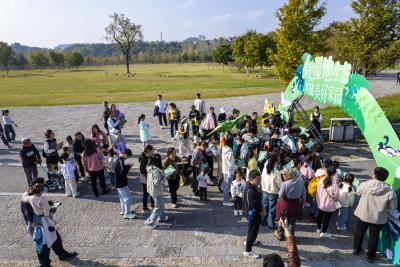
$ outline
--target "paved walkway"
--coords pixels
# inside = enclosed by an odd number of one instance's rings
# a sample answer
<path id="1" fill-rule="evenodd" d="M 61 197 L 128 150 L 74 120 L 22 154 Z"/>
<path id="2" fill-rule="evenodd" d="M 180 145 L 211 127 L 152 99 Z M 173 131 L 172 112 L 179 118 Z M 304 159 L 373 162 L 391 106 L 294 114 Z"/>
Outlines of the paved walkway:
<path id="1" fill-rule="evenodd" d="M 49 198 L 63 202 L 56 215 L 58 226 L 66 248 L 80 252 L 79 258 L 71 262 L 73 266 L 132 266 L 136 265 L 159 266 L 230 266 L 234 265 L 247 266 L 261 266 L 261 260 L 244 259 L 241 255 L 246 234 L 246 223 L 244 219 L 233 216 L 232 210 L 221 205 L 221 195 L 214 186 L 210 188 L 210 200 L 207 204 L 191 196 L 189 187 L 179 189 L 179 209 L 173 209 L 168 206 L 166 211 L 170 218 L 169 222 L 152 231 L 144 227 L 143 221 L 148 216 L 140 213 L 137 220 L 129 221 L 122 219 L 119 214 L 119 204 L 115 191 L 94 200 L 87 183 L 80 183 L 82 197 L 78 199 L 67 198 L 60 194 L 51 193 Z M 37 264 L 33 245 L 26 234 L 19 209 L 20 194 L 26 189 L 26 182 L 18 158 L 19 142 L 10 151 L 0 146 L 0 241 L 0 266 L 33 266 Z M 88 136 L 91 125 L 95 123 L 102 124 L 100 120 L 102 109 L 101 105 L 76 106 L 25 108 L 12 109 L 13 119 L 21 126 L 16 129 L 18 137 L 30 137 L 40 149 L 42 144 L 44 131 L 49 128 L 54 130 L 59 141 L 77 131 L 81 131 Z M 303 266 L 378 266 L 390 265 L 382 259 L 375 265 L 368 265 L 363 257 L 355 257 L 351 255 L 353 226 L 349 232 L 335 232 L 333 218 L 330 230 L 334 234 L 334 239 L 319 239 L 314 225 L 305 220 L 298 224 L 296 233 Z M 127 136 L 128 146 L 134 150 L 136 160 L 141 148 L 136 120 L 140 113 L 148 114 L 153 138 L 153 143 L 158 151 L 164 155 L 167 147 L 175 145 L 170 139 L 168 130 L 160 130 L 156 119 L 151 116 L 153 103 L 118 104 L 118 108 L 126 113 L 129 122 L 124 131 Z M 343 164 L 344 169 L 355 172 L 356 176 L 366 177 L 374 166 L 374 162 L 365 144 L 361 143 L 353 147 L 347 146 L 328 145 L 327 152 L 335 155 Z M 262 111 L 264 96 L 253 96 L 206 100 L 207 106 L 224 107 L 231 111 L 228 107 L 237 107 L 244 113 Z M 262 226 L 259 237 L 262 245 L 253 249 L 262 255 L 274 252 L 286 258 L 286 243 L 276 241 L 268 229 Z M 377 96 L 397 92 L 394 83 L 385 76 L 371 82 L 373 95 Z M 135 210 L 141 210 L 140 197 L 141 189 L 136 165 L 130 174 L 129 184 L 135 199 Z M 178 107 L 186 114 L 192 101 L 177 101 Z M 279 94 L 272 94 L 267 97 L 278 104 L 280 98 Z M 313 106 L 312 101 L 306 101 L 304 106 L 308 108 Z M 72 266 L 66 262 L 59 266 Z M 170 201 L 166 192 L 167 202 Z"/>

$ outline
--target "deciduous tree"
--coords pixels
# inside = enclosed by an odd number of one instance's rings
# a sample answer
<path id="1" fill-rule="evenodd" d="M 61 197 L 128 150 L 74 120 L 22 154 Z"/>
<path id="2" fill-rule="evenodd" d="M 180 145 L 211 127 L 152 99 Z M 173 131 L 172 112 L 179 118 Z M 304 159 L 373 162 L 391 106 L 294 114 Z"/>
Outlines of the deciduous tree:
<path id="1" fill-rule="evenodd" d="M 52 51 L 49 52 L 49 57 L 52 64 L 59 68 L 63 66 L 65 62 L 64 55 L 60 52 L 52 50 Z"/>
<path id="2" fill-rule="evenodd" d="M 84 59 L 82 55 L 78 52 L 69 52 L 65 54 L 65 60 L 68 65 L 76 68 L 77 70 L 78 68 L 78 67 L 84 63 Z"/>
<path id="3" fill-rule="evenodd" d="M 30 64 L 34 66 L 34 67 L 41 68 L 45 67 L 49 65 L 49 59 L 45 53 L 37 50 L 38 51 L 32 51 L 29 55 L 29 60 Z"/>
<path id="4" fill-rule="evenodd" d="M 227 39 L 221 39 L 215 47 L 213 51 L 213 57 L 214 61 L 220 64 L 222 64 L 224 71 L 224 66 L 233 61 L 232 56 L 232 52 L 231 47 Z"/>
<path id="5" fill-rule="evenodd" d="M 12 49 L 8 44 L 4 42 L 0 42 L 0 64 L 5 68 L 6 72 L 7 76 L 8 75 L 9 69 L 9 65 L 11 62 L 14 56 L 14 53 Z"/>

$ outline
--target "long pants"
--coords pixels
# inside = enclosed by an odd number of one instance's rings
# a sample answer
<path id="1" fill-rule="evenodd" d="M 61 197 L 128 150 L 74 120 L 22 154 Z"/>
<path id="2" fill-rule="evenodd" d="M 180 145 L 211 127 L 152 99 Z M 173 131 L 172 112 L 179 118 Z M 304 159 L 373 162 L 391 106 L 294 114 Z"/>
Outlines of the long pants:
<path id="1" fill-rule="evenodd" d="M 243 199 L 241 197 L 237 196 L 235 196 L 234 207 L 235 210 L 243 210 Z"/>
<path id="2" fill-rule="evenodd" d="M 295 234 L 295 230 L 296 220 L 293 218 L 287 218 L 288 220 L 288 228 L 290 232 L 291 232 L 294 237 Z M 284 230 L 282 226 L 279 226 L 277 230 L 277 233 L 281 240 L 283 240 L 285 235 L 284 234 Z"/>
<path id="3" fill-rule="evenodd" d="M 368 246 L 367 257 L 370 259 L 374 259 L 376 255 L 376 251 L 378 246 L 379 239 L 379 235 L 383 225 L 367 223 L 358 218 L 357 219 L 357 223 L 356 230 L 354 236 L 354 250 L 359 251 L 361 251 L 364 237 L 368 227 L 369 229 L 369 237 Z"/>
<path id="4" fill-rule="evenodd" d="M 107 120 L 108 122 L 108 117 L 106 118 L 105 116 L 104 121 L 104 127 L 106 130 L 108 135 L 109 131 L 108 126 Z"/>
<path id="5" fill-rule="evenodd" d="M 12 125 L 4 125 L 4 130 L 7 141 L 10 142 L 15 140 L 16 134 Z"/>
<path id="6" fill-rule="evenodd" d="M 230 187 L 232 182 L 233 176 L 233 174 L 224 174 L 224 181 L 223 198 L 223 202 L 229 202 L 230 198 L 229 196 L 230 192 Z"/>
<path id="7" fill-rule="evenodd" d="M 266 215 L 263 220 L 263 225 L 266 225 L 270 228 L 276 228 L 276 224 L 275 220 L 276 216 L 276 206 L 278 198 L 278 194 L 269 193 L 267 192 L 263 192 L 263 205 L 266 211 Z"/>
<path id="8" fill-rule="evenodd" d="M 66 196 L 71 196 L 71 193 L 74 198 L 77 196 L 77 184 L 75 179 L 73 178 L 69 179 L 64 179 L 65 185 L 65 190 Z"/>
<path id="9" fill-rule="evenodd" d="M 193 122 L 192 124 L 192 129 L 193 135 L 194 137 L 197 133 L 198 135 L 199 130 L 199 126 L 196 126 Z"/>
<path id="10" fill-rule="evenodd" d="M 32 181 L 36 179 L 38 176 L 38 170 L 36 165 L 33 165 L 33 166 L 25 168 L 24 169 L 25 174 L 27 179 L 28 185 L 30 185 Z"/>
<path id="11" fill-rule="evenodd" d="M 163 122 L 164 120 L 164 124 L 165 126 L 169 125 L 167 123 L 166 113 L 158 113 L 159 123 L 162 127 L 163 126 Z"/>
<path id="12" fill-rule="evenodd" d="M 207 201 L 207 187 L 199 187 L 199 194 L 200 200 L 204 200 Z"/>
<path id="13" fill-rule="evenodd" d="M 97 198 L 99 194 L 97 187 L 97 177 L 100 181 L 100 183 L 103 193 L 104 193 L 107 191 L 106 186 L 104 173 L 104 169 L 97 171 L 89 171 L 89 175 L 91 180 L 91 186 L 94 193 Z"/>
<path id="14" fill-rule="evenodd" d="M 213 176 L 214 168 L 214 156 L 210 156 L 206 155 L 205 158 L 208 164 L 209 172 L 208 174 L 211 180 L 215 177 Z"/>
<path id="15" fill-rule="evenodd" d="M 143 209 L 147 209 L 148 197 L 150 197 L 151 208 L 152 207 L 154 207 L 154 200 L 152 196 L 150 196 L 150 195 L 147 191 L 147 184 L 143 184 L 142 182 L 143 194 L 142 202 L 143 204 Z"/>
<path id="16" fill-rule="evenodd" d="M 56 230 L 57 237 L 56 241 L 55 241 L 51 247 L 51 248 L 56 255 L 60 258 L 64 258 L 65 257 L 69 254 L 63 247 L 62 241 L 61 237 L 57 231 Z M 41 253 L 37 253 L 37 256 L 41 267 L 49 267 L 51 266 L 50 253 L 50 247 L 49 249 L 45 244 Z"/>
<path id="17" fill-rule="evenodd" d="M 178 132 L 178 121 L 176 120 L 170 120 L 170 130 L 171 138 L 174 138 L 175 136 L 177 130 Z"/>
<path id="18" fill-rule="evenodd" d="M 349 208 L 347 207 L 342 207 L 338 209 L 338 212 L 336 224 L 339 227 L 347 227 L 348 215 Z"/>
<path id="19" fill-rule="evenodd" d="M 197 195 L 198 193 L 198 184 L 197 177 L 199 174 L 199 167 L 195 166 L 192 166 L 193 170 L 193 178 L 191 183 L 192 191 L 193 193 Z"/>
<path id="20" fill-rule="evenodd" d="M 121 207 L 121 212 L 125 213 L 123 214 L 128 214 L 131 212 L 130 208 L 132 204 L 132 196 L 130 191 L 128 185 L 125 186 L 121 188 L 117 188 L 117 191 L 119 196 Z"/>
<path id="21" fill-rule="evenodd" d="M 154 225 L 157 219 L 161 220 L 165 220 L 166 218 L 166 216 L 164 212 L 164 199 L 162 195 L 154 197 L 155 206 L 150 216 L 146 221 L 146 224 L 150 225 Z"/>
<path id="22" fill-rule="evenodd" d="M 175 180 L 169 179 L 171 180 L 168 180 L 169 191 L 171 196 L 171 202 L 172 204 L 176 204 L 177 202 L 177 191 L 179 187 L 179 177 L 178 174 Z"/>
<path id="23" fill-rule="evenodd" d="M 84 177 L 85 175 L 84 167 L 82 162 L 82 158 L 81 155 L 77 154 L 75 154 L 74 158 L 76 163 L 77 163 L 81 177 Z"/>
<path id="24" fill-rule="evenodd" d="M 247 219 L 249 220 L 247 237 L 246 244 L 246 252 L 251 252 L 252 250 L 253 243 L 256 241 L 258 234 L 259 229 L 261 222 L 261 216 L 258 214 L 253 214 L 253 218 L 251 219 Z"/>
<path id="25" fill-rule="evenodd" d="M 323 211 L 319 209 L 318 210 L 317 223 L 317 227 L 319 230 L 320 228 L 322 233 L 326 233 L 327 230 L 329 225 L 330 220 L 334 212 L 329 212 Z"/>
<path id="26" fill-rule="evenodd" d="M 4 145 L 8 147 L 9 145 L 9 144 L 5 135 L 4 132 L 0 131 L 0 137 Z"/>

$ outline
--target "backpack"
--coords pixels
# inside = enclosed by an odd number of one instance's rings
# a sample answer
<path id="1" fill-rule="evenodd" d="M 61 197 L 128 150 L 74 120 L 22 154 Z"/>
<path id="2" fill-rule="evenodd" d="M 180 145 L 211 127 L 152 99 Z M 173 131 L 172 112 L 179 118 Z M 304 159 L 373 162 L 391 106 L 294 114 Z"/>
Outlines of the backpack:
<path id="1" fill-rule="evenodd" d="M 318 181 L 319 183 L 320 179 L 326 177 L 324 176 L 315 176 L 310 180 L 308 185 L 307 188 L 307 194 L 312 197 L 315 198 L 317 193 Z"/>

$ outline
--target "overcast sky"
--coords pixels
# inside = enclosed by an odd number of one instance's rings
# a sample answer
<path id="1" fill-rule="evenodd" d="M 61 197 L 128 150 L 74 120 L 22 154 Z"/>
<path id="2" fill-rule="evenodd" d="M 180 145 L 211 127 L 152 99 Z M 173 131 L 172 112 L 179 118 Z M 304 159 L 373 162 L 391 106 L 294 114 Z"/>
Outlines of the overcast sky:
<path id="1" fill-rule="evenodd" d="M 282 0 L 0 0 L 0 41 L 11 43 L 18 42 L 25 45 L 51 48 L 59 44 L 76 43 L 93 43 L 104 42 L 104 28 L 110 20 L 109 15 L 115 12 L 125 14 L 134 22 L 143 26 L 144 40 L 160 40 L 160 32 L 162 32 L 164 41 L 181 40 L 194 36 L 204 35 L 209 39 L 222 36 L 226 37 L 238 35 L 249 29 L 254 29 L 260 32 L 267 32 L 275 29 L 277 25 L 277 20 L 274 15 L 275 11 L 286 1 Z M 327 4 L 327 13 L 322 21 L 321 26 L 325 26 L 336 19 L 342 21 L 354 16 L 348 0 L 325 0 Z"/>

